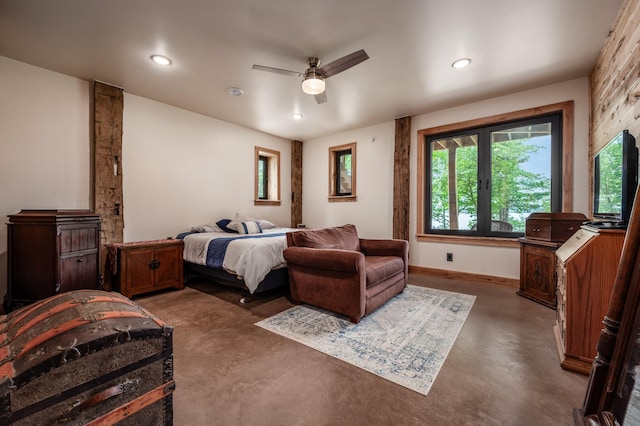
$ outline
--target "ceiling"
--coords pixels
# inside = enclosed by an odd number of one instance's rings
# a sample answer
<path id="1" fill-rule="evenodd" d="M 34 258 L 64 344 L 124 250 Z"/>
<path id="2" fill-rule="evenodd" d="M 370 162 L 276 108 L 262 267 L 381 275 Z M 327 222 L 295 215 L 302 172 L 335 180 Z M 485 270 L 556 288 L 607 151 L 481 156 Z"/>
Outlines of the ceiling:
<path id="1" fill-rule="evenodd" d="M 387 122 L 403 116 L 420 114 L 588 75 L 613 24 L 622 0 L 315 0 L 0 0 L 0 55 L 89 81 L 96 80 L 119 86 L 129 93 L 289 139 L 307 140 L 337 132 Z M 327 103 L 317 104 L 313 96 L 302 93 L 300 78 L 251 69 L 253 64 L 304 72 L 307 56 L 318 56 L 324 64 L 364 48 L 371 59 L 326 80 Z M 152 54 L 167 55 L 174 63 L 162 68 L 149 60 Z M 462 57 L 472 58 L 472 63 L 465 69 L 452 69 L 451 62 Z M 243 97 L 228 94 L 230 86 L 244 89 Z M 291 113 L 303 113 L 303 119 L 292 119 Z"/>

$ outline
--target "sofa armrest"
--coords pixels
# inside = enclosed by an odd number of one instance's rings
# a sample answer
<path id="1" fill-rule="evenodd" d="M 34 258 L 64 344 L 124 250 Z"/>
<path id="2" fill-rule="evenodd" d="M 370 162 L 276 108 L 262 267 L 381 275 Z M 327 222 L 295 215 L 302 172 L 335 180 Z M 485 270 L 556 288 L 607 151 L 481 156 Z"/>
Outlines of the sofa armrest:
<path id="1" fill-rule="evenodd" d="M 360 243 L 361 251 L 367 256 L 397 256 L 407 260 L 408 256 L 408 252 L 409 248 L 408 241 L 397 239 L 384 239 L 380 240 L 372 239 L 360 239 Z"/>
<path id="2" fill-rule="evenodd" d="M 299 247 L 289 247 L 283 251 L 284 257 L 288 264 L 296 264 L 315 269 L 320 269 L 344 272 L 355 272 L 364 267 L 364 254 L 360 252 L 347 250 L 335 249 L 326 249 Z"/>

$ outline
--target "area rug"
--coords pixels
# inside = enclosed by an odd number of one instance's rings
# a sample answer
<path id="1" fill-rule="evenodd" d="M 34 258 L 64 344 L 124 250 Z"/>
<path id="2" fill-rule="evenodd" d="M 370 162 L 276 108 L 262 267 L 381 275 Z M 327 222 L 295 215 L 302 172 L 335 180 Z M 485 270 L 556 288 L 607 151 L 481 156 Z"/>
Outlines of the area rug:
<path id="1" fill-rule="evenodd" d="M 398 295 L 356 325 L 338 315 L 305 305 L 298 305 L 257 323 L 260 327 L 303 344 L 422 394 L 427 394 L 457 337 L 475 301 L 475 296 L 409 285 L 402 294 Z"/>

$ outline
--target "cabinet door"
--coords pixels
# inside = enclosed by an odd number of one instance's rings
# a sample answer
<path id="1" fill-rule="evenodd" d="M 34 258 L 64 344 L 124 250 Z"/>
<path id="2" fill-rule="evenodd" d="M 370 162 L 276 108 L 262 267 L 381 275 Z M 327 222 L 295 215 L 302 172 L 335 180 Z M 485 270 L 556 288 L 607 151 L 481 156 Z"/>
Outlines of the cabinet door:
<path id="1" fill-rule="evenodd" d="M 154 269 L 151 268 L 154 261 L 154 248 L 137 248 L 132 250 L 125 250 L 122 252 L 123 260 L 123 268 L 127 268 L 124 272 L 126 279 L 126 290 L 122 293 L 128 295 L 131 290 L 136 289 L 143 289 L 152 288 L 154 284 Z"/>
<path id="2" fill-rule="evenodd" d="M 60 287 L 58 292 L 63 292 L 82 289 L 98 289 L 98 284 L 97 279 L 98 257 L 97 252 L 83 255 L 65 257 L 60 259 Z"/>
<path id="3" fill-rule="evenodd" d="M 556 270 L 556 258 L 554 249 L 548 247 L 524 244 L 522 248 L 523 252 L 524 272 L 523 282 L 524 292 L 533 297 L 546 302 L 550 305 L 555 306 L 556 302 L 556 290 L 555 286 L 556 280 L 555 274 Z"/>
<path id="4" fill-rule="evenodd" d="M 173 246 L 161 247 L 155 248 L 155 259 L 159 262 L 159 266 L 155 271 L 155 285 L 158 287 L 162 287 L 173 286 L 181 282 L 182 278 L 180 272 L 180 268 L 182 260 L 181 253 L 181 247 L 173 245 Z"/>

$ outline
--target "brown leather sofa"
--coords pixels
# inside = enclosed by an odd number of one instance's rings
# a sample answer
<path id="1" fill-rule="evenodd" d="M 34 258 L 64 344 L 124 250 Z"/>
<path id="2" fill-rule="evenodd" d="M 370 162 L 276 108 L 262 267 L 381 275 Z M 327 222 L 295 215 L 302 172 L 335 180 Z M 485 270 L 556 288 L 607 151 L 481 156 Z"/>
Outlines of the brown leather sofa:
<path id="1" fill-rule="evenodd" d="M 284 252 L 284 257 L 287 262 L 290 280 L 291 294 L 294 303 L 304 303 L 347 316 L 352 323 L 358 323 L 361 318 L 377 309 L 406 287 L 408 275 L 408 242 L 404 240 L 387 240 L 359 239 L 355 225 L 349 224 L 338 227 L 296 231 L 287 233 L 288 248 Z"/>

